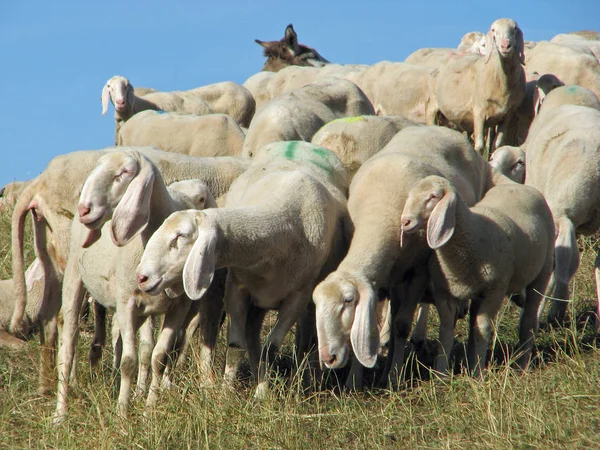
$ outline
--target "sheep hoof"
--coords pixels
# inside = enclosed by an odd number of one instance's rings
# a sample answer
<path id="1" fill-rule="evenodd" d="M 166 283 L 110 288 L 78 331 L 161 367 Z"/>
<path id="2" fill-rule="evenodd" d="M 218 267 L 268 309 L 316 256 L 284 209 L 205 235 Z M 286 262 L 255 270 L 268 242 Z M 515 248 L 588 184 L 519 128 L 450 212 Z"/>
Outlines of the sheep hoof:
<path id="1" fill-rule="evenodd" d="M 264 382 L 259 383 L 257 387 L 254 395 L 254 399 L 260 401 L 264 400 L 267 396 L 269 391 L 268 383 L 266 381 L 262 381 Z"/>
<path id="2" fill-rule="evenodd" d="M 53 426 L 58 426 L 65 422 L 66 417 L 66 414 L 64 413 L 55 412 L 52 421 Z"/>

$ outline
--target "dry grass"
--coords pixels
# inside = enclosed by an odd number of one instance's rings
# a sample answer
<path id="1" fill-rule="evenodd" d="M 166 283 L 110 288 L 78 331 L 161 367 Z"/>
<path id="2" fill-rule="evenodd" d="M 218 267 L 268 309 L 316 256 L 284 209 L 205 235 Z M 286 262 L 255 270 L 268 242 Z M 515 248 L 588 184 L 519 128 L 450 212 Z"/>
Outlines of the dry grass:
<path id="1" fill-rule="evenodd" d="M 329 388 L 309 394 L 302 392 L 300 381 L 283 369 L 273 375 L 273 392 L 265 402 L 252 401 L 252 386 L 243 380 L 237 389 L 203 388 L 193 357 L 176 375 L 173 389 L 163 393 L 158 407 L 144 416 L 143 399 L 135 399 L 130 415 L 126 420 L 114 415 L 116 400 L 110 372 L 110 348 L 105 353 L 101 370 L 92 381 L 85 357 L 92 336 L 83 331 L 79 346 L 79 389 L 74 389 L 67 422 L 59 427 L 52 427 L 51 419 L 55 404 L 55 396 L 43 397 L 36 394 L 39 345 L 34 339 L 23 353 L 0 350 L 0 448 L 273 448 L 600 448 L 600 391 L 600 355 L 592 327 L 585 320 L 594 306 L 595 291 L 592 266 L 595 250 L 595 240 L 580 240 L 583 251 L 582 266 L 573 284 L 572 322 L 566 329 L 540 331 L 536 366 L 524 375 L 510 368 L 508 351 L 516 342 L 517 308 L 507 303 L 500 313 L 498 336 L 493 349 L 494 361 L 481 380 L 459 375 L 443 379 L 432 376 L 428 369 L 433 343 L 412 355 L 403 388 L 395 392 L 374 388 L 354 393 L 341 392 L 330 379 Z M 0 216 L 0 275 L 7 277 L 10 271 L 8 220 Z M 289 339 L 279 365 L 284 369 L 289 366 Z M 457 341 L 465 341 L 466 329 L 463 322 L 457 329 Z M 218 362 L 223 363 L 224 338 L 220 336 Z M 437 326 L 432 319 L 431 337 Z M 456 345 L 456 354 L 460 355 L 461 345 Z M 29 248 L 28 261 L 33 257 Z"/>

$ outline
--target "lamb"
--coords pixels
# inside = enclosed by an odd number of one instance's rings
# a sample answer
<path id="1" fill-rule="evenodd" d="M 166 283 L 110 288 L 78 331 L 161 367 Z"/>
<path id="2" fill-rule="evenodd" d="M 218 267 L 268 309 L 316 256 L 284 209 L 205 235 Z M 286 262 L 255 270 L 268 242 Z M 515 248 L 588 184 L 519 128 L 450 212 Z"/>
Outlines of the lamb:
<path id="1" fill-rule="evenodd" d="M 467 139 L 457 132 L 443 127 L 425 126 L 404 128 L 378 153 L 366 161 L 357 172 L 350 187 L 348 210 L 354 226 L 354 233 L 348 253 L 336 270 L 315 288 L 313 295 L 315 305 L 320 359 L 328 369 L 343 367 L 348 359 L 351 343 L 356 357 L 363 366 L 373 367 L 379 346 L 375 319 L 376 304 L 381 290 L 389 290 L 394 314 L 392 347 L 390 347 L 385 379 L 389 368 L 393 368 L 392 383 L 396 380 L 403 361 L 405 344 L 409 335 L 416 304 L 425 290 L 428 281 L 427 266 L 430 250 L 419 236 L 409 236 L 402 240 L 398 218 L 402 210 L 410 188 L 427 175 L 442 175 L 452 180 L 466 202 L 471 205 L 480 199 L 489 186 L 503 181 L 504 177 L 493 172 L 488 163 L 474 151 Z M 403 287 L 408 289 L 405 295 L 398 297 Z"/>
<path id="2" fill-rule="evenodd" d="M 460 58 L 452 58 L 447 65 L 440 69 L 435 86 L 435 92 L 440 112 L 451 122 L 467 132 L 473 133 L 475 150 L 482 152 L 484 148 L 484 133 L 487 128 L 499 125 L 496 146 L 504 145 L 506 129 L 510 117 L 525 97 L 525 74 L 522 66 L 524 62 L 524 43 L 522 31 L 512 19 L 498 19 L 492 24 L 487 36 L 487 46 L 488 52 L 487 56 L 473 55 L 466 55 Z"/>
<path id="3" fill-rule="evenodd" d="M 269 143 L 279 141 L 302 140 L 309 141 L 318 130 L 326 123 L 341 117 L 374 114 L 373 107 L 363 92 L 352 82 L 340 79 L 327 79 L 309 85 L 291 92 L 284 96 L 269 102 L 257 113 L 248 130 L 243 147 L 242 155 L 251 157 L 256 150 Z"/>
<path id="4" fill-rule="evenodd" d="M 133 87 L 127 78 L 120 76 L 112 76 L 103 88 L 101 97 L 102 107 L 102 115 L 107 114 L 109 98 L 115 108 L 115 119 L 116 123 L 115 142 L 116 143 L 120 126 L 135 114 L 141 111 L 148 110 L 177 111 L 192 114 L 201 115 L 208 114 L 213 112 L 206 101 L 196 98 L 190 98 L 186 96 L 181 96 L 179 92 L 152 92 L 147 94 L 143 97 L 136 96 Z"/>
<path id="5" fill-rule="evenodd" d="M 327 148 L 335 153 L 340 159 L 346 168 L 351 179 L 362 164 L 370 157 L 380 150 L 402 129 L 408 126 L 418 125 L 400 115 L 392 116 L 366 116 L 340 118 L 326 124 L 314 135 L 311 142 L 316 145 Z"/>
<path id="6" fill-rule="evenodd" d="M 267 59 L 262 70 L 267 71 L 276 72 L 290 65 L 322 67 L 330 62 L 325 59 L 314 49 L 298 43 L 297 35 L 291 23 L 286 27 L 284 37 L 279 41 L 261 41 L 256 38 L 255 42 L 264 48 L 264 55 Z"/>
<path id="7" fill-rule="evenodd" d="M 517 184 L 506 184 L 491 188 L 480 201 L 470 208 L 465 204 L 453 184 L 446 178 L 434 175 L 422 179 L 409 191 L 401 218 L 401 232 L 409 235 L 426 228 L 427 243 L 435 252 L 428 265 L 433 287 L 433 293 L 440 318 L 439 350 L 434 369 L 442 373 L 448 370 L 448 361 L 454 338 L 454 324 L 459 300 L 471 300 L 468 348 L 468 367 L 477 377 L 486 364 L 487 348 L 494 329 L 493 323 L 506 294 L 527 292 L 519 325 L 519 346 L 521 353 L 518 362 L 521 368 L 528 367 L 534 336 L 538 328 L 537 313 L 553 269 L 554 227 L 552 213 L 542 194 L 534 188 Z"/>
<path id="8" fill-rule="evenodd" d="M 556 228 L 554 280 L 556 284 L 553 303 L 548 314 L 548 320 L 562 322 L 565 316 L 569 294 L 568 284 L 579 266 L 579 252 L 576 240 L 576 234 L 592 235 L 600 228 L 600 132 L 600 111 L 585 106 L 573 105 L 564 105 L 545 110 L 556 90 L 549 94 L 533 124 L 530 134 L 524 146 L 526 151 L 526 184 L 535 187 L 544 195 L 553 213 Z M 599 299 L 600 297 L 600 257 L 595 260 L 595 273 Z M 597 313 L 600 318 L 600 306 Z"/>
<path id="9" fill-rule="evenodd" d="M 52 159 L 45 170 L 29 184 L 17 201 L 12 215 L 12 256 L 13 280 L 15 296 L 15 306 L 9 330 L 14 334 L 22 331 L 22 320 L 27 299 L 23 252 L 23 242 L 25 217 L 31 211 L 34 217 L 34 248 L 44 271 L 44 313 L 41 318 L 41 329 L 56 330 L 56 322 L 61 304 L 61 284 L 69 253 L 72 220 L 77 211 L 79 195 L 84 182 L 102 154 L 125 149 L 121 147 L 100 150 L 80 151 L 58 156 Z M 217 198 L 224 196 L 233 180 L 249 166 L 248 159 L 236 157 L 198 158 L 164 152 L 157 149 L 140 147 L 136 149 L 150 158 L 160 168 L 166 183 L 199 176 Z M 45 343 L 47 348 L 55 348 L 57 331 L 46 331 Z M 49 377 L 41 377 L 40 382 L 40 392 L 47 392 L 50 388 Z M 42 361 L 42 367 L 52 367 L 52 362 Z M 53 353 L 42 353 L 43 358 Z"/>
<path id="10" fill-rule="evenodd" d="M 180 292 L 181 284 L 190 298 L 199 300 L 210 285 L 215 269 L 228 267 L 224 304 L 230 320 L 225 380 L 230 383 L 234 380 L 243 350 L 247 348 L 252 371 L 258 382 L 255 396 L 262 399 L 268 390 L 265 374 L 267 364 L 291 327 L 302 316 L 307 316 L 312 289 L 318 280 L 338 263 L 345 250 L 348 229 L 346 203 L 347 177 L 343 165 L 332 152 L 305 142 L 292 141 L 272 143 L 260 149 L 248 171 L 231 185 L 225 207 L 201 212 L 183 211 L 172 214 L 149 240 L 137 272 L 141 290 L 148 292 L 159 292 L 168 287 Z M 265 312 L 271 309 L 278 309 L 278 319 L 261 350 L 259 334 Z M 299 330 L 307 331 L 304 321 Z M 300 355 L 307 349 L 303 346 L 299 350 Z"/>
<path id="11" fill-rule="evenodd" d="M 185 318 L 190 306 L 189 299 L 173 293 L 150 296 L 137 290 L 137 280 L 133 274 L 142 254 L 145 243 L 166 217 L 176 210 L 204 207 L 211 194 L 204 182 L 187 181 L 184 190 L 191 189 L 199 203 L 194 203 L 193 198 L 165 186 L 161 173 L 152 161 L 135 150 L 111 152 L 100 157 L 84 184 L 78 206 L 79 221 L 73 221 L 70 252 L 63 280 L 63 334 L 60 348 L 57 405 L 54 417 L 56 424 L 64 419 L 68 406 L 68 390 L 78 334 L 79 313 L 84 288 L 98 302 L 107 308 L 113 308 L 122 341 L 121 380 L 117 411 L 124 416 L 127 412 L 131 383 L 137 363 L 135 340 L 136 332 L 147 317 L 165 314 L 162 329 L 152 352 L 152 383 L 147 403 L 150 407 L 157 401 L 157 392 L 169 351 L 175 342 L 175 337 Z M 143 375 L 138 381 L 138 386 L 145 386 L 145 379 Z"/>
<path id="12" fill-rule="evenodd" d="M 240 156 L 245 136 L 238 124 L 230 116 L 223 114 L 210 114 L 199 116 L 173 112 L 167 113 L 152 111 L 144 111 L 137 114 L 125 123 L 120 129 L 118 139 L 118 145 L 125 146 L 155 146 L 165 151 L 184 154 L 192 156 Z"/>
<path id="13" fill-rule="evenodd" d="M 437 105 L 432 91 L 435 84 L 435 77 L 438 72 L 434 69 L 407 63 L 398 63 L 383 61 L 369 67 L 351 79 L 362 89 L 372 103 L 378 115 L 403 115 L 408 119 L 421 124 L 433 124 Z"/>

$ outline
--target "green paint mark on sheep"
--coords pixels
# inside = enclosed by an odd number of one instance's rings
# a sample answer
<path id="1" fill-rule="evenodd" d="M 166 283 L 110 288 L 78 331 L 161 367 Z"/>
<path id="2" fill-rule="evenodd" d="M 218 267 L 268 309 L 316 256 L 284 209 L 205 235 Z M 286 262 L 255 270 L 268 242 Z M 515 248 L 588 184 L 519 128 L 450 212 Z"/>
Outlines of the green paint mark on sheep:
<path id="1" fill-rule="evenodd" d="M 328 152 L 330 153 L 327 149 L 320 147 L 299 147 L 304 144 L 304 141 L 291 141 L 286 143 L 286 147 L 283 154 L 286 159 L 296 161 L 306 161 L 324 170 L 331 175 L 334 169 L 329 162 Z M 310 157 L 313 155 L 318 157 L 318 161 Z M 302 156 L 298 154 L 305 153 Z"/>
<path id="2" fill-rule="evenodd" d="M 572 94 L 573 93 L 575 93 L 579 91 L 579 86 L 574 85 L 567 87 L 567 91 Z"/>
<path id="3" fill-rule="evenodd" d="M 328 122 L 331 123 L 353 123 L 357 122 L 364 121 L 366 120 L 364 116 L 356 116 L 354 117 L 345 117 L 333 120 L 334 121 Z"/>

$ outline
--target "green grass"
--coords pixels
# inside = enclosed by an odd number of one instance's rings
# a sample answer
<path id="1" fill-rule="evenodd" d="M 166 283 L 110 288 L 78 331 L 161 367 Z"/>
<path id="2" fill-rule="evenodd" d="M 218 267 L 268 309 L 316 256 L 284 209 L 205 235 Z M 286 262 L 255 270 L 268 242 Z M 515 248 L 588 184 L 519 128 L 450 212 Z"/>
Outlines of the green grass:
<path id="1" fill-rule="evenodd" d="M 401 390 L 367 389 L 361 392 L 346 393 L 332 387 L 311 393 L 303 393 L 298 380 L 281 371 L 274 375 L 272 394 L 260 404 L 252 399 L 252 384 L 242 380 L 236 389 L 203 388 L 193 356 L 175 375 L 174 387 L 161 395 L 159 406 L 144 416 L 144 399 L 135 398 L 127 420 L 115 415 L 116 400 L 110 373 L 111 350 L 107 347 L 100 372 L 92 381 L 86 359 L 91 337 L 84 327 L 79 344 L 79 388 L 72 390 L 70 409 L 66 422 L 58 427 L 52 426 L 51 419 L 55 404 L 55 396 L 42 397 L 36 393 L 39 344 L 34 338 L 24 351 L 17 352 L 0 349 L 0 448 L 118 448 L 211 448 L 462 448 L 600 448 L 600 359 L 595 334 L 585 320 L 594 307 L 595 290 L 592 267 L 595 254 L 595 240 L 580 240 L 583 251 L 582 266 L 573 284 L 572 322 L 567 328 L 542 330 L 538 338 L 537 364 L 527 374 L 518 373 L 506 364 L 506 350 L 516 344 L 518 309 L 507 302 L 500 312 L 497 338 L 493 348 L 494 361 L 481 380 L 456 374 L 443 380 L 431 375 L 426 366 L 432 357 L 433 341 L 417 354 L 411 353 L 409 373 Z M 10 274 L 9 223 L 2 215 L 0 222 L 0 273 L 4 278 Z M 463 320 L 457 328 L 457 341 L 464 342 L 467 331 Z M 217 359 L 221 365 L 224 358 L 224 338 L 221 334 Z M 288 339 L 281 353 L 290 354 L 292 340 Z M 434 336 L 437 322 L 432 318 L 430 336 Z M 279 365 L 285 367 L 288 359 L 283 357 Z M 33 257 L 29 243 L 28 262 Z"/>

